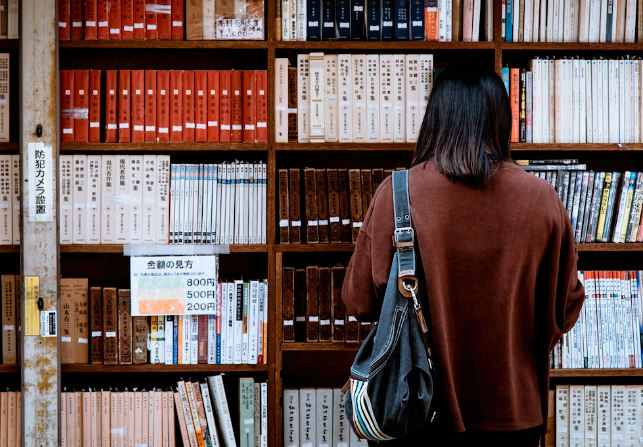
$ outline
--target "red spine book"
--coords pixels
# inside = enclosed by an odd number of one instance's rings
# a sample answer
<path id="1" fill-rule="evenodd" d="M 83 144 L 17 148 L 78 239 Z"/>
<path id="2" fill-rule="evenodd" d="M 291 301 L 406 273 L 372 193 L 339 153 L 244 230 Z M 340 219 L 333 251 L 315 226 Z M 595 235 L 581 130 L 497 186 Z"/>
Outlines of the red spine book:
<path id="1" fill-rule="evenodd" d="M 71 40 L 83 40 L 84 36 L 83 27 L 84 16 L 83 11 L 83 0 L 71 0 Z"/>
<path id="2" fill-rule="evenodd" d="M 146 4 L 145 9 L 145 19 L 146 23 L 145 40 L 158 40 L 157 17 L 157 0 L 145 0 Z"/>
<path id="3" fill-rule="evenodd" d="M 243 142 L 243 97 L 242 93 L 243 85 L 243 75 L 241 71 L 235 70 L 231 70 L 231 91 L 232 95 L 231 104 L 231 143 L 239 143 Z"/>
<path id="4" fill-rule="evenodd" d="M 194 71 L 194 80 L 195 124 L 195 142 L 207 142 L 208 106 L 208 72 L 203 70 Z"/>
<path id="5" fill-rule="evenodd" d="M 220 74 L 219 70 L 210 70 L 208 73 L 208 111 L 207 136 L 208 142 L 220 142 L 220 136 Z"/>
<path id="6" fill-rule="evenodd" d="M 97 0 L 85 0 L 84 9 L 84 17 L 85 23 L 84 40 L 97 40 Z"/>
<path id="7" fill-rule="evenodd" d="M 85 143 L 89 141 L 89 70 L 74 70 L 74 111 L 74 141 L 77 142 Z"/>
<path id="8" fill-rule="evenodd" d="M 101 70 L 90 70 L 90 86 L 89 121 L 89 142 L 94 143 L 100 142 L 100 124 L 101 102 Z"/>
<path id="9" fill-rule="evenodd" d="M 133 8 L 133 0 L 121 0 L 121 40 L 133 40 L 134 25 Z"/>
<path id="10" fill-rule="evenodd" d="M 130 126 L 131 118 L 131 83 L 130 70 L 119 70 L 119 142 L 124 143 L 131 142 L 131 130 Z"/>
<path id="11" fill-rule="evenodd" d="M 519 127 L 520 105 L 520 70 L 517 68 L 510 68 L 510 100 L 512 116 L 511 142 L 519 142 Z"/>
<path id="12" fill-rule="evenodd" d="M 131 70 L 131 138 L 131 142 L 145 142 L 145 72 L 142 70 Z"/>
<path id="13" fill-rule="evenodd" d="M 258 70 L 256 76 L 257 100 L 256 123 L 256 141 L 259 143 L 268 143 L 268 130 L 267 126 L 268 116 L 268 91 L 267 70 Z"/>
<path id="14" fill-rule="evenodd" d="M 170 70 L 158 70 L 157 73 L 157 142 L 169 142 L 170 110 Z"/>
<path id="15" fill-rule="evenodd" d="M 170 70 L 170 142 L 179 142 L 183 141 L 183 75 L 181 70 Z"/>
<path id="16" fill-rule="evenodd" d="M 159 13 L 157 16 L 158 38 L 160 40 L 171 40 L 172 36 L 171 23 L 172 10 L 171 5 L 171 0 L 157 0 L 158 7 Z"/>
<path id="17" fill-rule="evenodd" d="M 118 139 L 118 85 L 118 70 L 106 70 L 106 98 L 105 111 L 106 123 L 105 142 L 110 143 L 115 143 Z"/>
<path id="18" fill-rule="evenodd" d="M 145 0 L 133 0 L 133 40 L 145 40 Z"/>
<path id="19" fill-rule="evenodd" d="M 208 364 L 208 315 L 198 315 L 198 364 Z"/>
<path id="20" fill-rule="evenodd" d="M 145 142 L 150 142 L 152 143 L 157 141 L 157 74 L 156 70 L 146 70 L 145 72 Z"/>
<path id="21" fill-rule="evenodd" d="M 59 20 L 58 25 L 59 36 L 59 40 L 70 40 L 71 36 L 71 5 L 70 0 L 59 0 L 58 3 L 59 10 L 58 13 Z"/>
<path id="22" fill-rule="evenodd" d="M 256 72 L 253 70 L 243 70 L 243 143 L 252 143 L 256 142 Z"/>
<path id="23" fill-rule="evenodd" d="M 61 100 L 61 142 L 74 142 L 74 77 L 74 70 L 60 70 Z"/>
<path id="24" fill-rule="evenodd" d="M 109 29 L 109 0 L 97 0 L 97 36 L 98 40 L 110 40 Z"/>
<path id="25" fill-rule="evenodd" d="M 220 92 L 219 96 L 220 122 L 220 131 L 219 142 L 231 142 L 231 70 L 222 70 L 220 73 Z"/>
<path id="26" fill-rule="evenodd" d="M 183 73 L 183 127 L 183 142 L 195 142 L 195 72 L 191 70 L 185 70 Z"/>
<path id="27" fill-rule="evenodd" d="M 121 0 L 110 0 L 109 3 L 109 40 L 121 40 Z"/>
<path id="28" fill-rule="evenodd" d="M 172 0 L 171 11 L 171 36 L 172 40 L 184 40 L 184 19 L 185 15 L 184 11 L 185 5 L 185 0 Z"/>

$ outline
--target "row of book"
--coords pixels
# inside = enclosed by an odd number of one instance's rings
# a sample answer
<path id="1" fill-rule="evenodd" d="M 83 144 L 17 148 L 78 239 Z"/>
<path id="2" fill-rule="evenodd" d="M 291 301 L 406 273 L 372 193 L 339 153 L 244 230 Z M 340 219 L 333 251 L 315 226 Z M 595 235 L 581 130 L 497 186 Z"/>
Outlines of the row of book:
<path id="1" fill-rule="evenodd" d="M 502 5 L 502 37 L 504 41 L 511 42 L 629 42 L 641 41 L 643 33 L 643 23 L 641 23 L 641 5 L 639 0 L 582 0 L 576 1 L 532 0 L 503 0 Z"/>
<path id="2" fill-rule="evenodd" d="M 264 2 L 260 0 L 244 1 L 232 3 L 220 0 L 109 0 L 61 0 L 58 4 L 58 32 L 60 40 L 189 40 L 231 39 L 258 40 L 264 39 Z M 15 30 L 17 36 L 17 22 Z"/>
<path id="3" fill-rule="evenodd" d="M 641 107 L 643 95 L 641 91 L 642 62 L 639 58 L 597 59 L 564 58 L 560 59 L 539 58 L 529 61 L 529 70 L 504 67 L 502 73 L 510 98 L 512 113 L 512 142 L 555 143 L 639 143 L 643 141 Z"/>
<path id="4" fill-rule="evenodd" d="M 579 276 L 585 287 L 585 301 L 579 318 L 572 330 L 564 335 L 552 354 L 552 368 L 642 368 L 640 327 L 643 322 L 641 318 L 641 291 L 643 276 L 643 271 L 580 271 Z"/>
<path id="5" fill-rule="evenodd" d="M 21 195 L 20 180 L 20 156 L 17 154 L 0 154 L 0 245 L 20 244 Z"/>
<path id="6" fill-rule="evenodd" d="M 643 173 L 633 171 L 617 172 L 598 172 L 585 170 L 586 164 L 565 165 L 534 165 L 524 166 L 527 171 L 548 181 L 557 191 L 568 212 L 577 243 L 608 242 L 619 243 L 643 241 L 643 222 L 641 218 L 643 210 Z M 550 168 L 559 170 L 551 172 Z"/>
<path id="7" fill-rule="evenodd" d="M 433 54 L 326 54 L 317 52 L 297 55 L 297 67 L 288 67 L 288 58 L 275 58 L 276 81 L 275 102 L 275 138 L 277 142 L 297 141 L 301 143 L 349 142 L 416 142 L 433 82 Z"/>
<path id="8" fill-rule="evenodd" d="M 20 2 L 16 0 L 4 0 L 0 2 L 0 39 L 19 39 L 20 6 Z"/>
<path id="9" fill-rule="evenodd" d="M 98 244 L 167 243 L 169 235 L 170 197 L 170 155 L 93 155 L 76 154 L 60 156 L 59 170 L 60 186 L 60 244 Z"/>
<path id="10" fill-rule="evenodd" d="M 574 447 L 595 446 L 643 446 L 643 385 L 557 385 L 555 389 L 550 391 L 549 425 L 554 425 L 551 435 L 548 426 L 548 439 L 544 445 L 553 447 L 564 446 Z M 555 409 L 552 404 L 555 399 Z"/>
<path id="11" fill-rule="evenodd" d="M 20 304 L 19 300 L 21 287 L 21 277 L 18 275 L 0 275 L 0 322 L 2 326 L 2 342 L 0 346 L 0 364 L 18 364 L 20 346 L 18 337 L 20 322 Z"/>
<path id="12" fill-rule="evenodd" d="M 20 447 L 22 444 L 22 396 L 20 391 L 2 391 L 0 394 L 0 446 Z"/>
<path id="13" fill-rule="evenodd" d="M 303 168 L 303 176 L 300 168 L 278 169 L 279 233 L 279 242 L 283 244 L 316 243 L 355 243 L 361 224 L 375 192 L 385 177 L 391 174 L 393 170 L 375 169 L 327 169 Z"/>
<path id="14" fill-rule="evenodd" d="M 332 267 L 308 266 L 302 269 L 289 267 L 284 267 L 282 271 L 282 338 L 284 342 L 359 342 L 364 340 L 372 328 L 372 323 L 364 321 L 358 321 L 345 307 L 341 297 L 341 293 L 345 272 L 345 267 L 339 264 Z"/>
<path id="15" fill-rule="evenodd" d="M 266 209 L 267 177 L 266 163 L 233 162 L 218 164 L 172 164 L 171 173 L 170 244 L 266 244 Z"/>
<path id="16" fill-rule="evenodd" d="M 218 283 L 213 313 L 209 315 L 183 315 L 131 316 L 131 290 L 108 287 L 89 287 L 87 278 L 61 278 L 61 363 L 126 364 L 267 364 L 268 281 L 252 281 L 236 280 Z M 12 275 L 2 275 L 4 287 L 5 276 L 13 278 Z"/>
<path id="17" fill-rule="evenodd" d="M 61 70 L 61 142 L 123 143 L 162 142 L 222 142 L 243 143 L 267 142 L 267 70 L 104 70 Z"/>
<path id="18" fill-rule="evenodd" d="M 340 388 L 302 388 L 298 389 L 286 388 L 283 392 L 283 429 L 284 445 L 291 447 L 319 446 L 348 447 L 367 446 L 367 441 L 359 439 L 350 427 L 346 418 L 344 396 Z"/>

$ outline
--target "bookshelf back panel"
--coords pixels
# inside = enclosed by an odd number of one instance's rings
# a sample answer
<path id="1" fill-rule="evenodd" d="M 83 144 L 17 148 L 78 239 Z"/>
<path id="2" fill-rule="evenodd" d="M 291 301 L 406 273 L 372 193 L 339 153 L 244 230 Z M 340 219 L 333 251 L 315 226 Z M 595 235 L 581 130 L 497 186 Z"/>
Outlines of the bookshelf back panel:
<path id="1" fill-rule="evenodd" d="M 317 387 L 342 387 L 349 378 L 350 368 L 357 351 L 350 351 L 326 351 L 292 352 L 286 351 L 282 352 L 283 360 L 281 375 L 283 383 L 282 388 Z"/>

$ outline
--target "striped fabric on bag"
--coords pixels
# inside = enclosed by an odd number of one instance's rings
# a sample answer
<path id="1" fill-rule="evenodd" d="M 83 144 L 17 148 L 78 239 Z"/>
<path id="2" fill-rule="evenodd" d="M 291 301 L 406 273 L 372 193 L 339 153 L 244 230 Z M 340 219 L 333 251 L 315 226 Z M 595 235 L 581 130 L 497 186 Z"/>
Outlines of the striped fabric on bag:
<path id="1" fill-rule="evenodd" d="M 382 432 L 375 418 L 367 391 L 368 382 L 354 379 L 350 379 L 350 384 L 351 396 L 353 404 L 353 424 L 360 438 L 376 441 L 385 441 L 395 439 Z"/>

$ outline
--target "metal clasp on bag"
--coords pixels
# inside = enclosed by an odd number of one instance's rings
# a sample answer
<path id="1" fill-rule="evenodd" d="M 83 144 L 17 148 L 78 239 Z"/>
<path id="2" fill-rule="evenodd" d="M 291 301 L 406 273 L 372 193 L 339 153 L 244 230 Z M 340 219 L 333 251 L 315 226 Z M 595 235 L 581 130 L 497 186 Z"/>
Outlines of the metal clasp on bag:
<path id="1" fill-rule="evenodd" d="M 393 248 L 414 248 L 414 231 L 412 227 L 403 227 L 401 228 L 396 228 L 392 237 Z"/>

